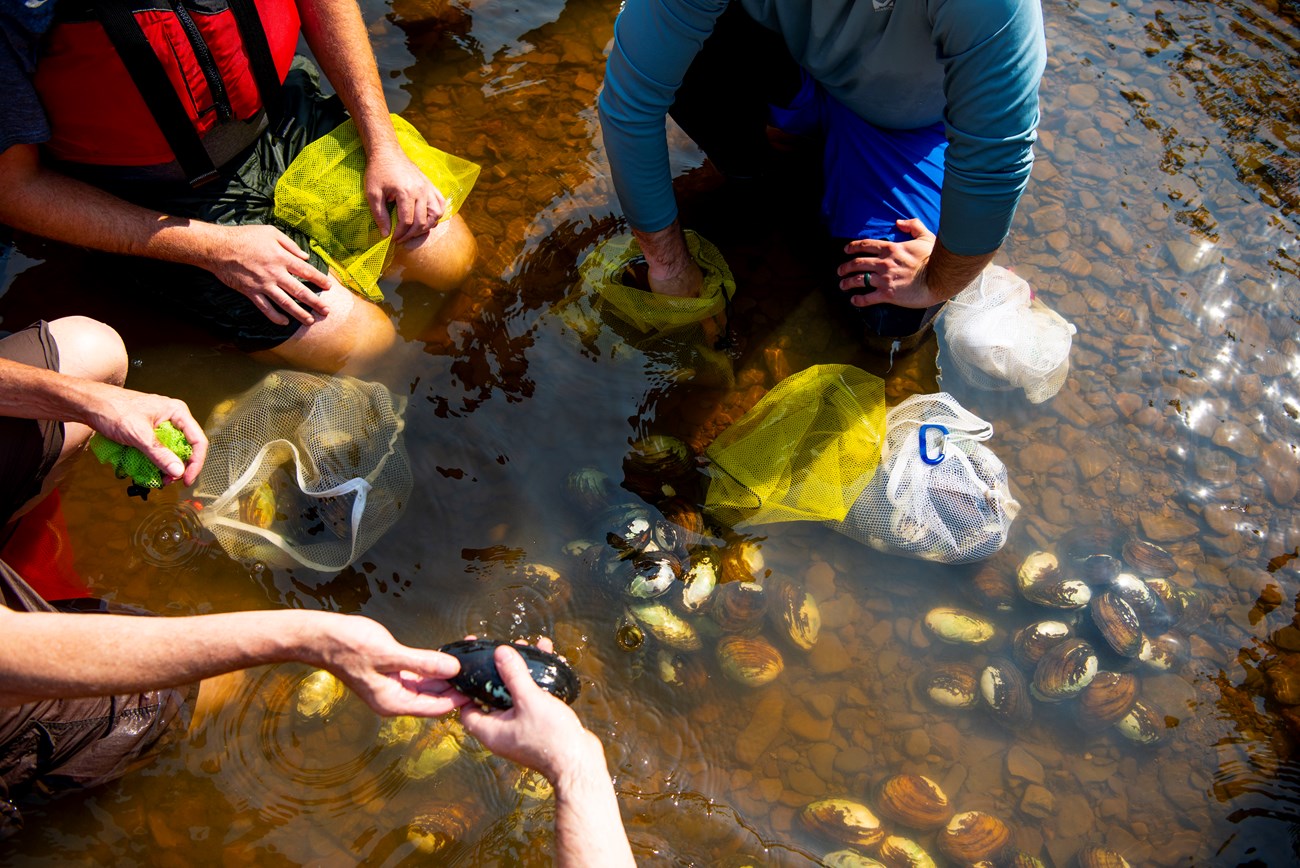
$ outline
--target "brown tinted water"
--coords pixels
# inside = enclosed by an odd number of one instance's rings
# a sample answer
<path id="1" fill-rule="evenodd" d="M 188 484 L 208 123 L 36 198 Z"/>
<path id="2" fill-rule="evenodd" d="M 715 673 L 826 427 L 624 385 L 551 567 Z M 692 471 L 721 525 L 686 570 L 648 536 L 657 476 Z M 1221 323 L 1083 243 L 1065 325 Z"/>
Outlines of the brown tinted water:
<path id="1" fill-rule="evenodd" d="M 729 391 L 680 384 L 606 328 L 578 336 L 557 307 L 578 285 L 577 263 L 601 240 L 621 231 L 592 107 L 617 4 L 609 1 L 461 5 L 363 2 L 392 104 L 434 143 L 484 165 L 466 213 L 483 255 L 466 289 L 446 299 L 403 285 L 386 287 L 403 344 L 383 378 L 408 399 L 407 442 L 417 484 L 403 518 L 354 566 L 336 575 L 237 564 L 211 545 L 168 567 L 153 555 L 181 492 L 129 501 L 111 475 L 87 461 L 63 491 L 81 571 L 98 594 L 172 615 L 289 605 L 369 614 L 407 642 L 437 645 L 469 633 L 553 635 L 583 679 L 578 713 L 604 739 L 630 834 L 642 864 L 812 864 L 839 845 L 803 827 L 798 812 L 817 798 L 844 797 L 877 807 L 881 781 L 911 771 L 937 780 L 958 810 L 984 809 L 1008 823 L 1019 846 L 1049 864 L 1068 865 L 1084 844 L 1106 844 L 1137 865 L 1294 863 L 1300 795 L 1296 764 L 1300 523 L 1300 296 L 1296 257 L 1300 195 L 1297 11 L 1293 3 L 1048 2 L 1042 137 L 1033 179 L 1001 257 L 1077 328 L 1069 382 L 1048 404 L 968 388 L 950 374 L 941 385 L 996 428 L 989 444 L 1007 465 L 1022 509 L 996 568 L 1004 571 L 1076 528 L 1098 526 L 1160 544 L 1176 558 L 1175 585 L 1197 591 L 1208 605 L 1187 636 L 1191 660 L 1171 675 L 1139 670 L 1142 697 L 1162 709 L 1163 744 L 1139 748 L 1112 729 L 1078 726 L 1072 705 L 1036 705 L 1033 723 L 1007 730 L 980 711 L 941 710 L 915 691 L 915 678 L 943 660 L 985 661 L 987 653 L 935 647 L 919 623 L 934 604 L 970 606 L 975 569 L 887 557 L 820 526 L 789 524 L 752 531 L 774 575 L 800 583 L 820 601 L 824 631 L 811 654 L 784 649 L 785 671 L 767 688 L 743 688 L 723 678 L 707 649 L 689 660 L 699 677 L 686 691 L 664 684 L 648 661 L 615 645 L 616 609 L 562 548 L 591 529 L 563 491 L 568 472 L 592 464 L 618 481 L 630 442 L 654 432 L 704 444 L 786 373 L 825 361 L 858 364 L 886 377 L 889 402 L 937 389 L 933 343 L 890 366 L 865 356 L 824 313 L 812 261 L 817 237 L 794 180 L 771 219 L 717 197 L 689 142 L 672 137 L 689 222 L 722 248 L 736 274 L 736 385 Z M 467 752 L 439 769 L 440 730 L 422 732 L 411 747 L 384 745 L 376 717 L 347 701 L 328 725 L 305 723 L 290 714 L 293 685 L 306 670 L 282 667 L 252 671 L 240 695 L 191 743 L 111 786 L 38 809 L 3 861 L 27 864 L 548 864 L 549 805 L 515 789 L 515 767 Z M 175 325 L 126 306 L 69 252 L 26 240 L 11 262 L 0 310 L 5 328 L 76 311 L 105 317 L 128 336 L 133 387 L 182 396 L 199 415 L 258 380 L 263 370 Z M 528 561 L 556 566 L 571 590 L 552 599 L 517 575 Z M 417 817 L 442 818 L 448 842 L 430 856 L 409 835 Z M 1008 631 L 1040 615 L 1021 604 L 991 617 Z M 933 834 L 892 825 L 941 859 Z"/>

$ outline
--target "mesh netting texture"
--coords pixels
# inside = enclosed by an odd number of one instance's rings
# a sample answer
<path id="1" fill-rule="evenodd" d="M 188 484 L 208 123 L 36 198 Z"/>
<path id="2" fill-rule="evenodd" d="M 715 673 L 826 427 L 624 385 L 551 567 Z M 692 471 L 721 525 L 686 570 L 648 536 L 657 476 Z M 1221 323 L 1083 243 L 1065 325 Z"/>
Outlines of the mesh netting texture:
<path id="1" fill-rule="evenodd" d="M 735 291 L 734 277 L 719 249 L 698 234 L 686 229 L 685 236 L 689 252 L 703 273 L 703 283 L 699 297 L 680 297 L 657 294 L 641 287 L 634 270 L 643 260 L 639 242 L 630 234 L 613 237 L 597 245 L 580 263 L 581 291 L 562 302 L 560 313 L 567 323 L 583 337 L 590 337 L 602 321 L 628 345 L 647 354 L 653 367 L 668 380 L 729 388 L 735 379 L 731 358 L 715 347 L 717 330 L 713 319 L 724 313 Z"/>
<path id="2" fill-rule="evenodd" d="M 412 489 L 412 474 L 403 439 L 405 401 L 379 384 L 348 378 L 292 371 L 273 372 L 240 397 L 217 407 L 205 426 L 211 438 L 208 457 L 195 485 L 195 497 L 204 505 L 199 517 L 231 557 L 278 566 L 302 565 L 320 571 L 338 571 L 355 561 L 391 527 L 403 510 Z"/>
<path id="3" fill-rule="evenodd" d="M 981 273 L 980 277 L 946 304 L 938 320 L 938 328 L 944 360 L 950 360 L 963 380 L 978 388 L 989 390 L 1007 390 L 1022 388 L 1031 403 L 1042 403 L 1057 394 L 1068 376 L 1070 351 L 1075 327 L 1036 298 L 1030 285 L 1017 275 L 1000 266 L 990 265 Z"/>
<path id="4" fill-rule="evenodd" d="M 983 442 L 992 436 L 992 426 L 965 410 L 950 394 L 911 395 L 887 413 L 885 444 L 879 469 L 842 521 L 828 523 L 831 527 L 881 552 L 952 564 L 982 560 L 998 552 L 1005 543 L 1020 506 L 1011 493 L 1005 465 Z"/>
<path id="5" fill-rule="evenodd" d="M 311 237 L 313 246 L 350 289 L 378 303 L 383 298 L 376 284 L 391 260 L 390 238 L 382 235 L 373 218 L 365 194 L 365 154 L 354 122 L 350 118 L 330 133 L 309 144 L 293 161 L 276 184 L 274 199 L 276 219 L 306 232 Z M 402 118 L 391 115 L 397 139 L 404 152 L 444 196 L 447 205 L 443 220 L 450 219 L 462 206 L 479 175 L 480 166 L 430 146 L 416 129 Z"/>
<path id="6" fill-rule="evenodd" d="M 723 432 L 707 449 L 711 478 L 706 497 L 706 510 L 731 527 L 802 520 L 834 520 L 844 518 L 876 472 L 885 432 L 885 392 L 883 380 L 859 369 L 842 365 L 819 365 L 786 377 L 738 421 Z"/>

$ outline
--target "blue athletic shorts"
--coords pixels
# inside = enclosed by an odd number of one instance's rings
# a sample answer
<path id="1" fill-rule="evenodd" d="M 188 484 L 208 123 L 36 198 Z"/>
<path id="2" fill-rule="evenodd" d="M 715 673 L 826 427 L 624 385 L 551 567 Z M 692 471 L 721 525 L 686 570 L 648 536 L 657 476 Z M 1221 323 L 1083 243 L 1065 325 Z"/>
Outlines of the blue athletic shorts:
<path id="1" fill-rule="evenodd" d="M 869 238 L 896 241 L 909 240 L 912 236 L 895 228 L 896 219 L 919 218 L 929 230 L 937 235 L 946 141 L 942 122 L 920 129 L 900 130 L 879 128 L 862 119 L 827 94 L 805 71 L 801 90 L 786 108 L 769 107 L 774 126 L 793 134 L 823 136 L 825 185 L 822 202 L 822 216 L 831 237 L 848 239 Z"/>

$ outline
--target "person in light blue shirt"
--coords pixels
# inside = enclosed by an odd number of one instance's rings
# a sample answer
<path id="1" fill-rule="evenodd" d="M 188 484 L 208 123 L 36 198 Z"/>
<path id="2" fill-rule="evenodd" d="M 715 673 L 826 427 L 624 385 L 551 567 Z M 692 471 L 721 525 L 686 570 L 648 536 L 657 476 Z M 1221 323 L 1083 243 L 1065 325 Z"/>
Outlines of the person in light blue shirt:
<path id="1" fill-rule="evenodd" d="M 627 0 L 618 20 L 598 107 L 616 192 L 648 260 L 651 289 L 666 294 L 697 295 L 702 277 L 686 250 L 672 189 L 665 134 L 665 115 L 671 114 L 729 180 L 762 186 L 772 158 L 766 127 L 816 136 L 822 145 L 824 184 L 821 214 L 837 250 L 836 294 L 864 328 L 864 337 L 920 336 L 939 307 L 973 280 L 1004 242 L 1032 167 L 1032 147 L 1039 116 L 1038 87 L 1045 65 L 1045 42 L 1039 0 Z M 770 202 L 773 220 L 782 213 L 781 192 L 764 189 L 758 200 Z"/>

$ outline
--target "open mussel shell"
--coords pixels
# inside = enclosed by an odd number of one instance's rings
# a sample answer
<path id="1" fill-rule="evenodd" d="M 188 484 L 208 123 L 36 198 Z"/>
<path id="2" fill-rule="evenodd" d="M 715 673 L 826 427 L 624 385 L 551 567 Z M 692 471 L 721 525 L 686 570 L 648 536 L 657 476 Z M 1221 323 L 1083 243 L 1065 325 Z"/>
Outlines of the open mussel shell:
<path id="1" fill-rule="evenodd" d="M 513 701 L 499 674 L 494 659 L 495 648 L 507 642 L 487 639 L 457 640 L 438 649 L 458 659 L 461 666 L 460 672 L 448 680 L 450 684 L 463 694 L 479 704 L 500 709 L 507 709 L 513 707 Z M 577 697 L 580 689 L 578 679 L 569 665 L 563 658 L 530 645 L 512 644 L 513 648 L 523 657 L 532 678 L 536 684 L 570 705 Z"/>
<path id="2" fill-rule="evenodd" d="M 761 687 L 776 679 L 784 669 L 784 661 L 780 651 L 765 639 L 759 636 L 731 635 L 721 639 L 716 648 L 717 659 L 724 674 L 737 683 L 750 687 Z"/>
<path id="3" fill-rule="evenodd" d="M 1040 620 L 1024 626 L 1015 633 L 1012 642 L 1012 655 L 1016 663 L 1027 671 L 1032 671 L 1047 650 L 1051 647 L 1071 637 L 1073 633 L 1071 626 L 1063 621 L 1055 620 Z"/>
<path id="4" fill-rule="evenodd" d="M 304 720 L 320 720 L 329 718 L 347 696 L 349 692 L 344 683 L 327 670 L 319 669 L 303 677 L 297 684 L 294 694 L 294 708 L 297 715 Z"/>
<path id="5" fill-rule="evenodd" d="M 973 612 L 953 607 L 937 607 L 928 611 L 923 619 L 923 626 L 930 635 L 943 642 L 958 645 L 981 646 L 989 644 L 999 634 L 993 622 Z"/>
<path id="6" fill-rule="evenodd" d="M 1124 544 L 1122 552 L 1123 560 L 1138 576 L 1156 578 L 1170 578 L 1178 572 L 1177 562 L 1170 552 L 1153 543 L 1134 538 Z"/>
<path id="7" fill-rule="evenodd" d="M 1079 868 L 1129 868 L 1129 863 L 1117 852 L 1108 848 L 1095 845 L 1085 845 L 1076 852 L 1075 861 Z"/>
<path id="8" fill-rule="evenodd" d="M 877 851 L 884 863 L 892 868 L 936 868 L 936 863 L 929 853 L 918 843 L 911 839 L 895 835 L 889 835 L 881 843 Z"/>
<path id="9" fill-rule="evenodd" d="M 1032 702 L 1029 691 L 1029 685 L 1021 671 L 1010 660 L 1003 658 L 994 658 L 980 672 L 979 685 L 981 698 L 995 720 L 1006 726 L 1014 728 L 1028 724 L 1032 718 Z"/>
<path id="10" fill-rule="evenodd" d="M 987 861 L 996 862 L 1011 848 L 1011 830 L 1004 822 L 995 816 L 981 811 L 969 811 L 954 815 L 938 837 L 938 844 L 941 851 L 953 861 L 966 865 Z"/>
<path id="11" fill-rule="evenodd" d="M 803 808 L 800 815 L 802 822 L 810 829 L 838 843 L 869 849 L 873 848 L 885 838 L 885 832 L 878 817 L 865 805 L 851 800 L 840 798 L 830 798 L 812 802 Z"/>
<path id="12" fill-rule="evenodd" d="M 880 815 L 910 828 L 921 830 L 937 828 L 946 824 L 953 817 L 954 810 L 947 797 L 934 781 L 922 775 L 906 773 L 892 776 L 881 783 L 875 805 Z"/>
<path id="13" fill-rule="evenodd" d="M 1083 639 L 1071 638 L 1049 648 L 1035 667 L 1031 690 L 1031 695 L 1043 701 L 1054 702 L 1070 698 L 1081 692 L 1097 675 L 1099 664 L 1097 655 L 1092 645 Z"/>
<path id="14" fill-rule="evenodd" d="M 1152 746 L 1160 744 L 1166 739 L 1168 729 L 1163 711 L 1149 700 L 1138 698 L 1129 712 L 1114 724 L 1114 728 L 1129 741 L 1144 746 Z"/>
<path id="15" fill-rule="evenodd" d="M 1134 674 L 1102 671 L 1079 693 L 1077 704 L 1078 720 L 1081 726 L 1087 729 L 1113 724 L 1129 713 L 1138 697 L 1139 682 Z"/>
<path id="16" fill-rule="evenodd" d="M 1113 590 L 1106 590 L 1093 597 L 1090 607 L 1092 621 L 1098 632 L 1112 650 L 1123 657 L 1130 658 L 1136 657 L 1141 649 L 1144 637 L 1140 620 L 1132 606 L 1121 596 Z"/>
<path id="17" fill-rule="evenodd" d="M 639 650 L 643 646 L 646 637 L 645 632 L 628 613 L 624 613 L 615 629 L 615 643 L 620 650 L 630 652 Z"/>
<path id="18" fill-rule="evenodd" d="M 917 688 L 935 704 L 949 708 L 964 708 L 974 706 L 979 700 L 979 671 L 974 665 L 960 661 L 953 661 L 930 666 L 918 676 Z"/>
<path id="19" fill-rule="evenodd" d="M 600 510 L 608 506 L 613 488 L 609 476 L 594 466 L 585 466 L 568 474 L 565 481 L 565 492 L 570 501 L 587 515 L 594 515 Z"/>
<path id="20" fill-rule="evenodd" d="M 667 606 L 657 601 L 636 602 L 628 606 L 628 611 L 635 624 L 664 644 L 679 650 L 690 651 L 698 650 L 703 644 L 698 632 L 695 627 Z"/>
<path id="21" fill-rule="evenodd" d="M 782 582 L 778 587 L 775 599 L 769 607 L 769 617 L 773 620 L 783 636 L 796 648 L 802 651 L 809 651 L 813 649 L 820 635 L 821 625 L 820 608 L 812 594 L 791 582 Z"/>
<path id="22" fill-rule="evenodd" d="M 753 635 L 760 631 L 769 604 L 768 596 L 763 586 L 751 581 L 721 583 L 715 591 L 710 608 L 710 615 L 725 632 Z"/>

